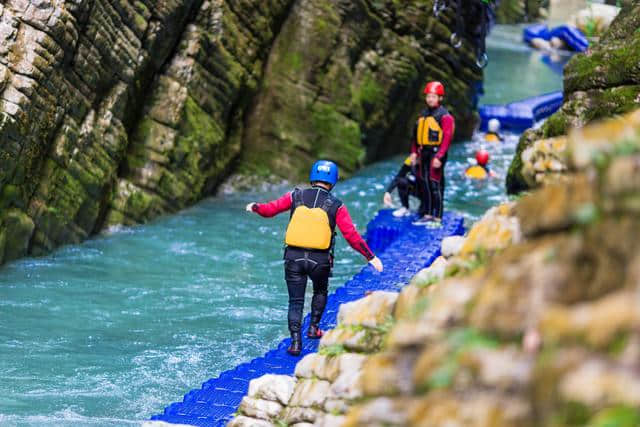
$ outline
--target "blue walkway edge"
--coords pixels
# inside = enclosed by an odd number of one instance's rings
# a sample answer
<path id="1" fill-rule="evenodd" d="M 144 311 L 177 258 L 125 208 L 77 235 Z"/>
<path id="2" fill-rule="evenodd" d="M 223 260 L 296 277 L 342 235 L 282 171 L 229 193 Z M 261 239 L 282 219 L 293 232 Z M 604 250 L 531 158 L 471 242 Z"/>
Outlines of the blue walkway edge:
<path id="1" fill-rule="evenodd" d="M 366 234 L 367 242 L 383 262 L 385 268 L 382 273 L 377 273 L 371 266 L 366 266 L 342 286 L 329 295 L 326 308 L 320 326 L 323 330 L 335 328 L 340 304 L 363 298 L 367 292 L 380 290 L 391 291 L 399 291 L 417 272 L 431 264 L 440 254 L 441 241 L 444 237 L 464 234 L 463 216 L 449 212 L 444 215 L 442 227 L 437 229 L 429 229 L 423 226 L 415 226 L 411 224 L 415 217 L 394 218 L 388 208 L 380 211 L 368 225 Z M 303 340 L 302 357 L 292 357 L 285 352 L 290 343 L 290 338 L 286 338 L 279 345 L 262 356 L 241 364 L 203 383 L 201 388 L 189 391 L 184 397 L 182 402 L 177 402 L 166 407 L 163 413 L 152 416 L 151 420 L 198 426 L 224 426 L 232 419 L 243 397 L 247 394 L 250 381 L 266 374 L 293 374 L 297 362 L 307 354 L 317 352 L 319 340 Z M 308 314 L 303 321 L 303 331 L 308 327 L 310 319 Z"/>
<path id="2" fill-rule="evenodd" d="M 483 105 L 478 110 L 481 121 L 480 129 L 486 132 L 488 125 L 488 121 L 494 118 L 498 119 L 501 123 L 502 129 L 517 132 L 522 132 L 529 128 L 533 127 L 536 123 L 548 117 L 560 109 L 563 103 L 563 93 L 560 91 L 550 93 L 502 105 Z"/>

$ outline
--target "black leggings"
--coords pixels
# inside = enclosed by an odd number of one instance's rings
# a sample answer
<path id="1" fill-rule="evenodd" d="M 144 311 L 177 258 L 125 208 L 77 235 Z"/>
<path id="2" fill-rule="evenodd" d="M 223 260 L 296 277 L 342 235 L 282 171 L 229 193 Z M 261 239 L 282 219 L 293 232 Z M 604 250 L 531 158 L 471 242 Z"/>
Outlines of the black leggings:
<path id="1" fill-rule="evenodd" d="M 331 271 L 331 266 L 326 255 L 323 257 L 312 257 L 307 253 L 296 259 L 285 259 L 285 278 L 287 285 L 289 296 L 288 325 L 290 332 L 299 332 L 301 328 L 306 287 L 308 277 L 313 281 L 313 292 L 311 312 L 311 323 L 317 325 L 320 321 L 326 305 L 328 289 L 328 281 Z"/>
<path id="2" fill-rule="evenodd" d="M 431 215 L 437 218 L 442 218 L 443 212 L 445 181 L 445 174 L 444 170 L 447 158 L 446 154 L 441 160 L 442 164 L 441 169 L 441 180 L 430 179 L 431 164 L 437 150 L 432 148 L 426 149 L 423 150 L 421 162 L 422 168 L 418 182 L 421 204 L 418 212 L 419 216 Z"/>
<path id="3" fill-rule="evenodd" d="M 412 195 L 417 196 L 415 189 L 414 184 L 406 178 L 399 178 L 397 181 L 397 185 L 398 193 L 402 206 L 409 209 L 409 196 Z"/>

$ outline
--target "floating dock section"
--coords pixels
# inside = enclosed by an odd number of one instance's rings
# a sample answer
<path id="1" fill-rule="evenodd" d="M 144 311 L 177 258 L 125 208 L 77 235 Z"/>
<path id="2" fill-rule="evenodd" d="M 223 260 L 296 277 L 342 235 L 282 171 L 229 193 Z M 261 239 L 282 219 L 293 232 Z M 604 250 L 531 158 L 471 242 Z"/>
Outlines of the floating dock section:
<path id="1" fill-rule="evenodd" d="M 486 132 L 489 119 L 495 118 L 500 121 L 502 130 L 507 130 L 519 133 L 534 126 L 538 122 L 548 117 L 554 113 L 562 106 L 563 100 L 563 96 L 562 92 L 554 92 L 550 93 L 503 105 L 484 105 L 479 108 L 479 112 L 481 120 L 481 130 Z"/>
<path id="2" fill-rule="evenodd" d="M 335 328 L 340 304 L 364 297 L 367 292 L 376 290 L 399 291 L 421 269 L 430 265 L 440 254 L 441 241 L 444 237 L 464 234 L 463 216 L 448 212 L 444 216 L 441 229 L 429 229 L 424 226 L 415 226 L 411 224 L 415 217 L 394 218 L 389 210 L 381 210 L 367 226 L 367 240 L 372 249 L 383 261 L 385 269 L 382 273 L 375 272 L 372 267 L 366 266 L 350 280 L 329 296 L 324 315 L 320 325 L 323 330 Z M 292 357 L 285 352 L 290 343 L 290 338 L 286 338 L 274 349 L 261 356 L 222 373 L 217 377 L 204 382 L 201 388 L 190 391 L 184 396 L 183 401 L 168 405 L 162 414 L 155 415 L 150 419 L 170 423 L 200 426 L 223 426 L 232 419 L 243 397 L 248 391 L 249 381 L 267 374 L 283 374 L 292 375 L 296 364 L 304 355 L 317 351 L 318 340 L 303 339 L 303 349 L 301 357 Z M 303 332 L 308 328 L 310 318 L 306 315 L 303 325 Z"/>

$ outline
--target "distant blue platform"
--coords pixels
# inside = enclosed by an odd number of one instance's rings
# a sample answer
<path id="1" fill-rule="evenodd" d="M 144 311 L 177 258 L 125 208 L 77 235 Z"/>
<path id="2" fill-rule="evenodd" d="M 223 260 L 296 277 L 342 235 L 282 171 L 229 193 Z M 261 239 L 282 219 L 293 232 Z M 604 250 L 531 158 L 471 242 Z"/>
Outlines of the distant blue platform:
<path id="1" fill-rule="evenodd" d="M 529 43 L 535 38 L 540 38 L 549 41 L 551 38 L 556 37 L 564 41 L 570 51 L 583 52 L 587 50 L 589 46 L 589 41 L 579 29 L 573 26 L 567 25 L 563 25 L 550 29 L 544 24 L 534 24 L 524 28 L 523 33 L 523 41 Z"/>
<path id="2" fill-rule="evenodd" d="M 488 121 L 493 118 L 500 120 L 502 129 L 517 132 L 522 132 L 527 129 L 532 127 L 535 123 L 546 118 L 555 112 L 562 106 L 563 100 L 563 93 L 558 91 L 503 105 L 484 105 L 479 108 L 479 112 L 481 120 L 481 130 L 486 132 Z"/>
<path id="3" fill-rule="evenodd" d="M 440 254 L 441 241 L 444 237 L 464 234 L 463 218 L 459 215 L 447 212 L 443 219 L 443 227 L 434 230 L 412 225 L 413 217 L 395 218 L 391 215 L 391 210 L 381 210 L 367 226 L 367 240 L 372 249 L 383 261 L 385 268 L 384 273 L 377 273 L 370 266 L 366 266 L 350 280 L 330 295 L 320 326 L 324 329 L 335 328 L 339 306 L 343 303 L 361 298 L 369 291 L 384 290 L 399 291 L 418 271 L 432 263 Z M 254 359 L 203 383 L 201 388 L 190 391 L 184 397 L 182 402 L 174 403 L 165 408 L 164 413 L 153 416 L 152 420 L 199 426 L 223 426 L 233 417 L 243 397 L 247 393 L 250 380 L 266 374 L 293 374 L 296 363 L 302 358 L 289 356 L 286 351 L 291 341 L 288 337 L 280 343 L 277 348 L 267 352 L 264 356 Z M 317 351 L 318 340 L 304 340 L 302 356 Z M 303 330 L 307 329 L 309 322 L 309 315 L 303 322 Z"/>

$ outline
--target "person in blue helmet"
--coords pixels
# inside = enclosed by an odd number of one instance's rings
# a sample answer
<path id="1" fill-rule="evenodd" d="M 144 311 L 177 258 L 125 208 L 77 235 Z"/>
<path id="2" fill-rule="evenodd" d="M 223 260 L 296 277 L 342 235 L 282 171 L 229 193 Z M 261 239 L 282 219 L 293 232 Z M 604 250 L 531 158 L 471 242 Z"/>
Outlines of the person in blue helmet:
<path id="1" fill-rule="evenodd" d="M 383 269 L 382 262 L 374 254 L 356 229 L 352 221 L 346 206 L 330 192 L 338 181 L 338 168 L 335 163 L 325 160 L 319 160 L 312 166 L 309 178 L 311 186 L 305 189 L 296 188 L 276 200 L 266 203 L 249 203 L 246 207 L 247 211 L 254 212 L 264 217 L 272 217 L 283 212 L 290 212 L 290 218 L 285 235 L 284 270 L 289 296 L 288 326 L 292 338 L 288 353 L 295 356 L 300 355 L 302 347 L 301 327 L 305 293 L 308 277 L 313 281 L 313 294 L 311 308 L 311 321 L 307 334 L 308 339 L 319 339 L 322 335 L 319 325 L 327 300 L 328 282 L 333 264 L 333 250 L 335 242 L 335 227 L 337 226 L 351 247 L 363 255 L 372 266 L 380 273 Z"/>

